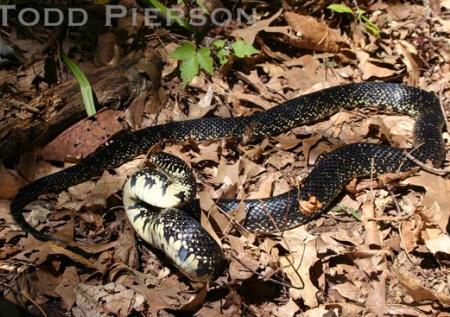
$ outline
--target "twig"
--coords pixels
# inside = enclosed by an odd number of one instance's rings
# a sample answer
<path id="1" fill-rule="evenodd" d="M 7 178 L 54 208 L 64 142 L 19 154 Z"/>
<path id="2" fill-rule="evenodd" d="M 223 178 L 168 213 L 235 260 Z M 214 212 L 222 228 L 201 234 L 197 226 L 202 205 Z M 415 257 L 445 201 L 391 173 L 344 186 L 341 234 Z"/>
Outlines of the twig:
<path id="1" fill-rule="evenodd" d="M 371 189 L 371 190 L 375 189 L 379 189 L 383 188 L 392 183 L 401 181 L 415 174 L 420 167 L 416 167 L 406 172 L 390 173 L 386 173 L 382 174 L 375 178 L 365 181 L 361 182 L 357 184 L 355 189 L 351 188 L 350 192 L 353 194 L 359 193 L 365 190 Z"/>
<path id="2" fill-rule="evenodd" d="M 290 283 L 282 282 L 274 279 L 270 277 L 267 277 L 260 273 L 250 268 L 237 257 L 233 254 L 231 256 L 245 268 L 256 275 L 262 278 L 263 280 L 272 282 L 279 285 L 290 288 L 301 289 L 303 289 L 303 287 L 301 287 L 295 286 Z"/>
<path id="3" fill-rule="evenodd" d="M 446 176 L 444 175 L 450 174 L 450 169 L 445 169 L 435 168 L 431 166 L 430 166 L 414 157 L 411 153 L 405 153 L 406 158 L 407 158 L 413 162 L 418 166 L 424 170 L 431 173 L 441 176 Z"/>
<path id="4" fill-rule="evenodd" d="M 32 303 L 39 311 L 42 315 L 42 316 L 47 317 L 47 315 L 43 309 L 30 297 L 25 293 L 27 292 L 22 292 L 22 290 L 19 294 L 24 297 Z"/>
<path id="5" fill-rule="evenodd" d="M 381 273 L 375 278 L 371 278 L 370 283 L 372 287 L 372 291 L 367 298 L 366 305 L 368 308 L 373 309 L 383 315 L 387 311 L 386 298 L 387 263 L 386 253 L 383 249 L 383 243 L 380 237 L 380 232 L 376 222 L 371 219 L 375 219 L 375 193 L 374 195 L 373 187 L 368 194 L 368 198 L 362 206 L 361 219 L 366 233 L 365 235 L 364 244 L 369 250 L 374 250 L 381 259 L 374 259 L 376 258 L 367 259 L 368 263 L 375 270 L 381 270 Z M 373 158 L 371 161 L 371 178 L 373 181 L 373 176 L 375 171 Z"/>

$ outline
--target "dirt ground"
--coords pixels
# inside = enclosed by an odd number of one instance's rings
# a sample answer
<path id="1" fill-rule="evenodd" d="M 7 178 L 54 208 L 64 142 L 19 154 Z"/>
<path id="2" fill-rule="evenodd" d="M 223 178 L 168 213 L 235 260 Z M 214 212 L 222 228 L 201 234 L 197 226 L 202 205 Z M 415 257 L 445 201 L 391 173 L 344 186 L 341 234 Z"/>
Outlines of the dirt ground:
<path id="1" fill-rule="evenodd" d="M 0 38 L 17 52 L 0 69 L 0 224 L 0 316 L 25 316 L 25 312 L 37 316 L 450 316 L 450 179 L 425 167 L 406 179 L 390 179 L 386 185 L 369 178 L 351 184 L 330 212 L 316 220 L 281 234 L 263 235 L 246 232 L 239 225 L 245 217 L 240 210 L 226 215 L 215 206 L 214 198 L 263 198 L 280 194 L 301 183 L 319 156 L 350 142 L 384 143 L 403 148 L 412 147 L 414 118 L 372 109 L 340 112 L 323 121 L 298 128 L 257 143 L 240 144 L 233 140 L 166 142 L 157 148 L 179 156 L 193 168 L 198 185 L 202 225 L 221 244 L 229 261 L 226 271 L 216 280 L 206 285 L 189 281 L 157 251 L 138 238 L 127 219 L 122 206 L 121 189 L 128 176 L 145 164 L 145 154 L 132 159 L 114 170 L 106 170 L 99 177 L 57 193 L 42 196 L 27 207 L 26 220 L 38 229 L 78 244 L 91 255 L 85 258 L 53 242 L 41 242 L 24 233 L 11 218 L 9 204 L 19 189 L 27 183 L 75 164 L 117 133 L 169 122 L 209 116 L 245 116 L 270 108 L 285 100 L 340 84 L 367 81 L 399 82 L 437 93 L 447 114 L 450 109 L 450 0 L 408 1 L 347 1 L 333 11 L 327 6 L 341 2 L 323 1 L 167 1 L 163 3 L 183 13 L 199 5 L 203 10 L 228 9 L 234 17 L 222 25 L 211 24 L 193 29 L 177 26 L 142 27 L 144 1 L 124 0 L 115 2 L 135 11 L 137 25 L 132 25 L 130 16 L 114 19 L 112 26 L 104 26 L 106 1 L 82 4 L 89 13 L 88 26 L 21 27 L 12 13 L 9 26 L 0 27 Z M 80 88 L 60 56 L 65 52 L 86 75 L 96 96 L 97 115 L 87 119 Z M 193 66 L 173 56 L 182 43 L 193 43 L 200 53 L 209 50 L 213 64 L 200 64 L 190 83 L 185 80 Z M 241 22 L 235 18 L 240 9 L 252 14 L 255 21 Z M 233 45 L 239 42 L 247 45 L 243 54 Z M 65 9 L 71 2 L 57 1 L 57 5 Z M 219 39 L 225 43 L 222 48 L 214 44 Z M 354 13 L 337 12 L 344 7 Z"/>

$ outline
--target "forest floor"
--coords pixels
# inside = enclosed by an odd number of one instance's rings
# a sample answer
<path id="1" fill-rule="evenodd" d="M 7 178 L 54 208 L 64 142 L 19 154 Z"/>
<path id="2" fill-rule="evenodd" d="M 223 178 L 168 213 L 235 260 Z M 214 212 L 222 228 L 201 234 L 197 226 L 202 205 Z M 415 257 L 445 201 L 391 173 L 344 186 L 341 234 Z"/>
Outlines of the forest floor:
<path id="1" fill-rule="evenodd" d="M 326 7 L 334 2 L 288 0 L 281 2 L 229 3 L 224 7 L 219 1 L 203 1 L 207 9 L 254 10 L 254 22 L 229 21 L 221 26 L 210 25 L 197 32 L 178 27 L 148 28 L 130 25 L 131 16 L 117 19 L 112 27 L 105 27 L 102 6 L 88 6 L 95 18 L 88 27 L 61 28 L 37 27 L 22 29 L 12 26 L 0 28 L 0 35 L 20 53 L 20 62 L 0 70 L 0 152 L 3 163 L 0 167 L 0 289 L 4 298 L 38 316 L 277 316 L 450 316 L 450 179 L 422 170 L 403 180 L 391 179 L 385 186 L 366 178 L 353 185 L 328 214 L 283 234 L 261 235 L 244 231 L 239 225 L 245 217 L 240 210 L 225 215 L 214 204 L 214 198 L 264 198 L 282 193 L 301 183 L 320 155 L 346 144 L 357 142 L 386 143 L 396 147 L 412 148 L 414 118 L 372 109 L 340 112 L 319 123 L 303 126 L 255 144 L 238 144 L 232 140 L 201 142 L 166 142 L 158 147 L 182 158 L 194 168 L 202 210 L 201 223 L 224 248 L 230 266 L 218 279 L 206 285 L 191 282 L 178 272 L 163 256 L 138 238 L 125 216 L 120 193 L 126 178 L 146 162 L 144 154 L 113 170 L 104 171 L 100 177 L 43 197 L 27 206 L 26 220 L 37 228 L 78 244 L 92 256 L 83 257 L 52 242 L 41 242 L 20 230 L 11 217 L 8 205 L 21 186 L 72 165 L 117 132 L 169 122 L 208 116 L 243 116 L 266 110 L 288 99 L 340 84 L 377 80 L 412 85 L 437 94 L 448 114 L 450 99 L 450 1 L 424 1 L 417 4 L 376 1 L 357 7 L 350 1 L 333 11 Z M 99 111 L 95 118 L 86 118 L 78 85 L 60 58 L 63 51 L 85 72 L 97 97 Z M 172 54 L 185 43 L 197 43 L 197 54 L 206 54 L 206 64 L 198 63 L 199 70 Z M 137 9 L 137 21 L 143 21 L 142 8 L 132 0 L 118 2 Z M 187 8 L 172 1 L 182 11 Z M 352 10 L 354 14 L 335 11 Z"/>

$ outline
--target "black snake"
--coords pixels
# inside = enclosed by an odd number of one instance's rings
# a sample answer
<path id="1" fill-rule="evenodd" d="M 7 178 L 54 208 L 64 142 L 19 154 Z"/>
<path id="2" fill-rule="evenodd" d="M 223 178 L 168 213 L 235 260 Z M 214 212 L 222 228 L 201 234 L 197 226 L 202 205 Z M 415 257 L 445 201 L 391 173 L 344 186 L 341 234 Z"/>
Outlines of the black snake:
<path id="1" fill-rule="evenodd" d="M 30 202 L 38 198 L 41 194 L 60 191 L 70 186 L 86 181 L 99 174 L 106 169 L 115 167 L 150 148 L 154 144 L 170 139 L 183 140 L 193 139 L 199 141 L 230 137 L 240 139 L 250 135 L 253 142 L 259 141 L 264 137 L 278 134 L 298 126 L 312 123 L 327 117 L 341 110 L 369 106 L 391 110 L 417 117 L 414 129 L 414 148 L 409 151 L 415 158 L 423 162 L 431 161 L 435 167 L 441 166 L 445 159 L 445 146 L 442 136 L 442 129 L 445 121 L 438 98 L 435 94 L 416 88 L 399 84 L 374 82 L 337 86 L 306 95 L 287 101 L 268 110 L 248 116 L 224 118 L 212 117 L 169 123 L 150 127 L 133 132 L 127 132 L 113 139 L 76 165 L 54 174 L 39 179 L 22 188 L 11 203 L 11 211 L 14 219 L 23 230 L 42 240 L 58 240 L 35 229 L 26 222 L 23 215 L 23 208 Z M 405 157 L 405 150 L 383 145 L 355 143 L 344 146 L 323 156 L 299 188 L 295 188 L 287 193 L 272 198 L 243 201 L 247 214 L 244 226 L 253 231 L 266 231 L 285 230 L 307 222 L 329 209 L 330 205 L 349 180 L 356 176 L 363 176 L 373 171 L 377 173 L 404 171 L 411 169 L 416 164 Z M 234 209 L 242 201 L 232 200 L 223 200 L 216 202 L 225 211 Z M 318 207 L 312 212 L 303 208 L 301 202 L 315 201 Z M 222 257 L 221 253 L 215 253 L 215 249 L 210 252 L 210 257 Z M 210 276 L 219 271 L 215 266 L 210 273 L 202 273 Z"/>

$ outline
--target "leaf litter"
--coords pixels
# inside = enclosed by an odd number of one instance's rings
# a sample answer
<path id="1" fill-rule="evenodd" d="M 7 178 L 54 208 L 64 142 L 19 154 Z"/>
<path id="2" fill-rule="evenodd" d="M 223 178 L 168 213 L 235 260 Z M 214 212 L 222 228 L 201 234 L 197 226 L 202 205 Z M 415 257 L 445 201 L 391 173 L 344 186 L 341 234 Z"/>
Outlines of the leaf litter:
<path id="1" fill-rule="evenodd" d="M 406 147 L 411 145 L 413 120 L 401 116 L 360 110 L 336 114 L 328 120 L 299 128 L 255 144 L 238 145 L 232 140 L 196 143 L 167 142 L 158 147 L 180 156 L 193 166 L 198 182 L 202 224 L 223 247 L 230 262 L 227 271 L 210 285 L 198 285 L 187 280 L 158 252 L 147 246 L 135 235 L 122 210 L 120 191 L 127 176 L 144 164 L 145 157 L 141 156 L 112 171 L 105 171 L 99 178 L 73 187 L 57 195 L 46 195 L 31 205 L 27 220 L 34 225 L 82 245 L 92 256 L 84 258 L 51 242 L 42 243 L 21 233 L 10 216 L 8 200 L 0 203 L 0 274 L 5 298 L 34 310 L 49 312 L 55 301 L 61 310 L 72 316 L 106 316 L 194 314 L 198 316 L 311 316 L 446 315 L 450 308 L 449 267 L 449 180 L 443 177 L 421 172 L 405 180 L 395 177 L 363 186 L 355 185 L 330 213 L 317 220 L 281 234 L 257 235 L 248 232 L 239 225 L 246 218 L 241 207 L 231 214 L 223 214 L 213 203 L 216 198 L 263 198 L 281 193 L 300 184 L 320 155 L 344 144 L 355 142 L 389 142 L 392 146 Z M 440 36 L 440 32 L 448 32 L 448 7 L 442 2 L 443 14 L 424 20 L 425 9 L 422 5 L 375 3 L 366 7 L 369 18 L 380 26 L 383 35 L 378 40 L 355 21 L 348 22 L 342 17 L 332 15 L 317 3 L 307 5 L 310 14 L 295 9 L 294 1 L 286 1 L 289 5 L 266 16 L 254 24 L 232 30 L 231 36 L 259 46 L 265 58 L 254 63 L 248 57 L 239 65 L 232 65 L 235 76 L 226 73 L 209 77 L 200 73 L 185 90 L 177 88 L 181 80 L 175 76 L 176 64 L 167 57 L 161 85 L 167 89 L 174 88 L 165 105 L 147 113 L 144 98 L 128 109 L 97 117 L 100 130 L 79 141 L 80 132 L 68 130 L 57 138 L 40 153 L 44 160 L 38 160 L 36 153 L 24 155 L 16 168 L 2 166 L 0 170 L 0 197 L 9 200 L 23 183 L 60 169 L 45 160 L 67 161 L 86 156 L 107 137 L 123 127 L 116 118 L 123 116 L 134 127 L 213 115 L 223 116 L 246 115 L 269 108 L 281 101 L 338 84 L 376 79 L 400 81 L 439 93 L 445 106 L 449 99 L 449 49 Z M 166 56 L 175 49 L 170 33 L 161 33 L 157 41 L 149 41 Z M 97 53 L 97 63 L 117 62 L 117 42 Z M 25 92 L 36 74 L 25 68 L 25 78 L 18 84 Z M 78 131 L 89 129 L 89 123 L 79 122 Z M 6 108 L 6 116 L 18 110 Z M 27 110 L 21 109 L 20 115 L 27 117 Z M 110 32 L 104 38 L 111 40 Z"/>

